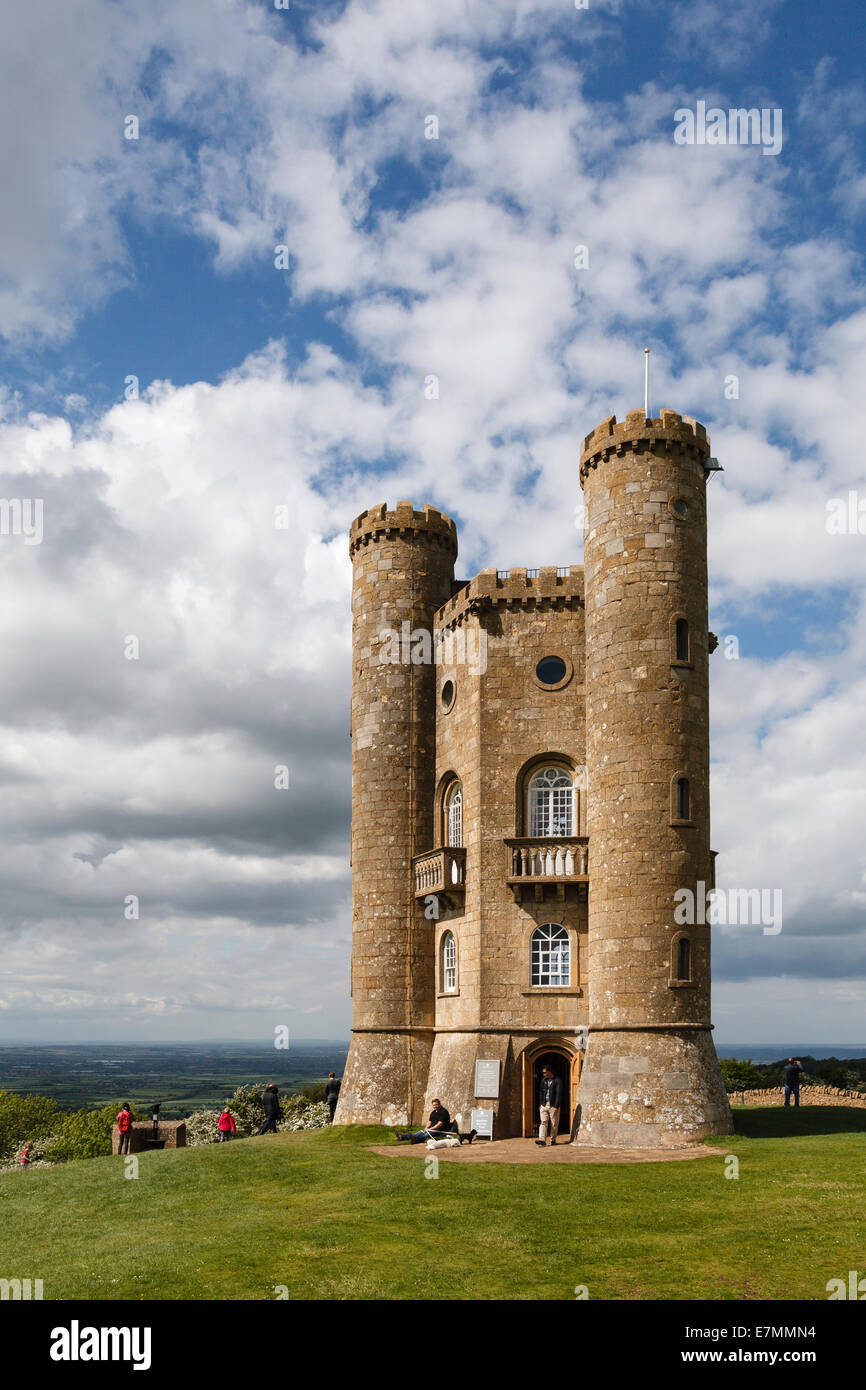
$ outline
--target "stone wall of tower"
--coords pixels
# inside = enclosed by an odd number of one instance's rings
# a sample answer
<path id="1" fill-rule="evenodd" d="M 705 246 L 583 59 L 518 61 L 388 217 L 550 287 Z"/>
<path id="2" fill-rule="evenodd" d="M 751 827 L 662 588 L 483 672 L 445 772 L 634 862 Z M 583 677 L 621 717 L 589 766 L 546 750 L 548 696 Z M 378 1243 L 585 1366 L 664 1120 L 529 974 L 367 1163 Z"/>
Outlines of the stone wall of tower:
<path id="1" fill-rule="evenodd" d="M 581 1118 L 578 1143 L 632 1146 L 679 1144 L 731 1129 L 730 1112 L 712 1042 L 709 1021 L 710 947 L 708 926 L 677 927 L 674 918 L 677 891 L 711 881 L 709 842 L 709 732 L 705 462 L 710 449 L 704 427 L 669 410 L 654 420 L 635 410 L 620 424 L 612 416 L 586 438 L 581 458 L 581 483 L 585 493 L 586 682 L 591 882 L 589 895 L 590 1035 L 580 1086 Z M 687 930 L 691 951 L 691 979 L 676 979 L 676 938 Z M 676 783 L 688 779 L 691 801 L 687 819 L 677 816 Z M 677 660 L 676 620 L 688 622 L 688 660 Z"/>
<path id="2" fill-rule="evenodd" d="M 458 988 L 454 995 L 442 992 L 441 952 L 437 950 L 436 1032 L 425 1105 L 436 1095 L 467 1124 L 474 1105 L 493 1108 L 497 1137 L 520 1135 L 535 1116 L 525 1114 L 523 1049 L 542 1039 L 574 1039 L 576 1028 L 587 1023 L 587 909 L 585 887 L 568 886 L 560 897 L 550 885 L 538 901 L 531 886 L 516 896 L 508 885 L 513 852 L 507 841 L 529 834 L 524 810 L 529 765 L 560 757 L 577 769 L 585 763 L 583 570 L 580 566 L 561 569 L 549 565 L 536 572 L 483 570 L 436 614 L 439 627 L 468 633 L 465 648 L 476 660 L 442 667 L 438 674 L 436 754 L 438 788 L 451 774 L 460 778 L 463 790 L 463 839 L 466 852 L 465 900 L 452 902 L 436 921 L 436 939 L 451 930 L 457 942 Z M 565 926 L 571 939 L 571 984 L 566 987 L 531 987 L 530 935 L 537 926 L 549 923 Z M 474 1098 L 476 1059 L 500 1060 L 500 1095 L 496 1101 Z M 557 689 L 544 688 L 535 675 L 539 660 L 558 655 L 570 665 L 567 680 Z M 450 682 L 454 699 L 445 703 L 440 694 Z M 586 795 L 581 792 L 577 812 L 583 820 Z M 586 834 L 582 823 L 573 833 Z"/>
<path id="3" fill-rule="evenodd" d="M 421 630 L 432 634 L 434 613 L 451 596 L 457 547 L 456 529 L 451 519 L 428 506 L 416 512 L 410 502 L 400 502 L 392 512 L 383 504 L 360 514 L 350 529 L 350 552 L 353 562 L 352 765 L 353 1033 L 336 1116 L 337 1123 L 409 1123 L 420 1106 L 427 1079 L 434 1021 L 433 926 L 415 903 L 411 858 L 432 845 L 435 754 L 435 667 L 410 635 Z"/>

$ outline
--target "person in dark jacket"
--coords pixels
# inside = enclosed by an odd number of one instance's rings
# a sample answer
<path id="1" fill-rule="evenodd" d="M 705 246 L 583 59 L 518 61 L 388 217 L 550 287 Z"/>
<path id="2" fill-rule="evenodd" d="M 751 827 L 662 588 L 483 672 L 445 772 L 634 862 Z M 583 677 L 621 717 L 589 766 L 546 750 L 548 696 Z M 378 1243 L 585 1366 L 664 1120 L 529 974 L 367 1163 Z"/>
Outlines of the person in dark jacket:
<path id="1" fill-rule="evenodd" d="M 325 1098 L 328 1104 L 330 1113 L 330 1122 L 333 1123 L 340 1090 L 340 1081 L 336 1080 L 335 1072 L 331 1071 L 325 1086 Z"/>
<path id="2" fill-rule="evenodd" d="M 281 1117 L 279 1101 L 279 1094 L 277 1086 L 270 1082 L 266 1087 L 263 1094 L 263 1102 L 265 1113 L 265 1122 L 259 1131 L 260 1135 L 270 1131 L 277 1133 L 277 1123 Z"/>
<path id="3" fill-rule="evenodd" d="M 540 1117 L 539 1138 L 535 1141 L 538 1146 L 545 1146 L 548 1130 L 550 1130 L 551 1146 L 555 1145 L 558 1130 L 562 1093 L 562 1083 L 560 1078 L 555 1076 L 551 1068 L 543 1067 L 540 1089 Z"/>
<path id="4" fill-rule="evenodd" d="M 804 1070 L 799 1060 L 789 1059 L 784 1068 L 785 1087 L 784 1092 L 784 1105 L 788 1107 L 793 1094 L 795 1107 L 799 1107 L 800 1101 L 799 1091 L 800 1077 Z"/>
<path id="5" fill-rule="evenodd" d="M 471 1145 L 476 1135 L 476 1130 L 472 1130 L 466 1135 L 460 1134 L 457 1123 L 452 1121 L 449 1111 L 443 1106 L 438 1098 L 434 1098 L 427 1128 L 413 1133 L 396 1133 L 397 1142 L 409 1142 L 413 1144 L 424 1142 L 430 1139 L 442 1138 L 448 1135 L 452 1135 L 459 1139 L 460 1144 L 467 1142 Z"/>

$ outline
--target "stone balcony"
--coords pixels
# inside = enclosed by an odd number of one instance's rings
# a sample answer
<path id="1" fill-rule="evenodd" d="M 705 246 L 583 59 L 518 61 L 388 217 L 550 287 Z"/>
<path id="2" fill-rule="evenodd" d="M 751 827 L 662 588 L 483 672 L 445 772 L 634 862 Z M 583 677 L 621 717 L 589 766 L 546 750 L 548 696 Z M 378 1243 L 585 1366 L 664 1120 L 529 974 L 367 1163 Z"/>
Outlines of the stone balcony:
<path id="1" fill-rule="evenodd" d="M 585 900 L 588 892 L 588 837 L 563 836 L 539 838 L 511 838 L 505 840 L 508 856 L 506 881 L 516 901 L 520 902 L 529 890 L 533 889 L 536 902 L 543 902 L 546 889 L 552 888 L 558 901 L 565 901 L 567 886 L 574 885 L 577 889 L 579 899 Z"/>
<path id="2" fill-rule="evenodd" d="M 434 895 L 444 901 L 445 905 L 451 907 L 463 902 L 465 895 L 466 848 L 442 847 L 416 856 L 412 861 L 414 876 L 414 894 L 416 899 L 422 899 Z"/>

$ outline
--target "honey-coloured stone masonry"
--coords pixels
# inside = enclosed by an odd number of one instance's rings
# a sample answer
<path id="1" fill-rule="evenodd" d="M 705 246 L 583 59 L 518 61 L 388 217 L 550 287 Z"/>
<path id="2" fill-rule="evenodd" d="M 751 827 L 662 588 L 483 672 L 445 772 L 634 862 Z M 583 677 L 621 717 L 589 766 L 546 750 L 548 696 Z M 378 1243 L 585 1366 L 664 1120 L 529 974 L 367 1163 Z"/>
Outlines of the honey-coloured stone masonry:
<path id="1" fill-rule="evenodd" d="M 349 537 L 354 570 L 352 717 L 353 1036 L 335 1122 L 421 1123 L 435 1096 L 468 1128 L 472 1107 L 493 1108 L 496 1137 L 536 1133 L 541 1065 L 547 1062 L 560 1078 L 563 1094 L 560 1132 L 581 1143 L 614 1147 L 669 1147 L 730 1130 L 731 1118 L 709 1031 L 710 927 L 674 927 L 676 889 L 710 881 L 706 485 L 709 444 L 703 426 L 670 410 L 651 420 L 635 410 L 622 421 L 607 419 L 585 440 L 579 467 L 586 505 L 585 564 L 482 572 L 469 582 L 455 580 L 456 527 L 436 508 L 378 504 L 355 519 Z M 497 1063 L 498 1096 L 476 1095 L 476 1062 Z"/>

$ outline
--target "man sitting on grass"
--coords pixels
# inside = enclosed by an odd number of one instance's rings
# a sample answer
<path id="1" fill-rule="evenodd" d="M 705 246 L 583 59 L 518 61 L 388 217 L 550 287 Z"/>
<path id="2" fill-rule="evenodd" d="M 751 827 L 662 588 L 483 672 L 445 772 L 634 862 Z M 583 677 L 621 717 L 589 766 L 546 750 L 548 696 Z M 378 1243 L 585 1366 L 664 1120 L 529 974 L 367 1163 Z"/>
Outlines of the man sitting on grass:
<path id="1" fill-rule="evenodd" d="M 450 1113 L 441 1104 L 439 1098 L 434 1098 L 427 1128 L 413 1133 L 397 1133 L 396 1137 L 399 1142 L 421 1143 L 431 1139 L 441 1138 L 448 1134 L 452 1134 L 456 1136 L 461 1144 L 466 1140 L 471 1144 L 476 1134 L 474 1129 L 467 1135 L 460 1135 L 457 1124 L 451 1121 Z"/>

